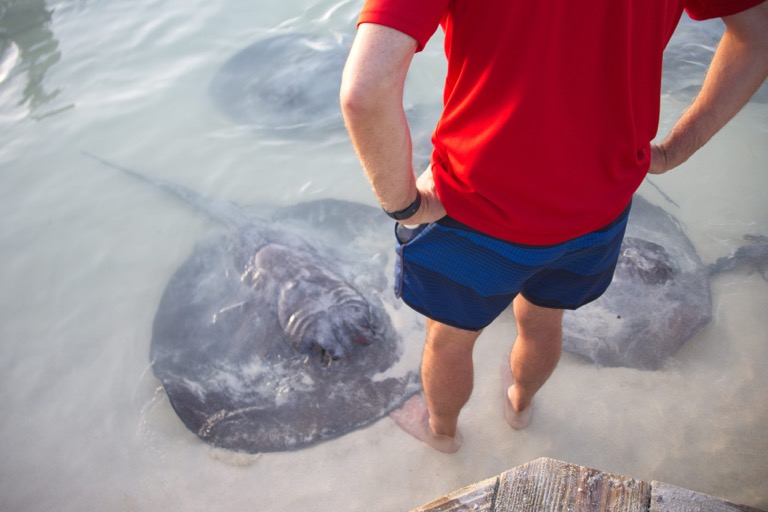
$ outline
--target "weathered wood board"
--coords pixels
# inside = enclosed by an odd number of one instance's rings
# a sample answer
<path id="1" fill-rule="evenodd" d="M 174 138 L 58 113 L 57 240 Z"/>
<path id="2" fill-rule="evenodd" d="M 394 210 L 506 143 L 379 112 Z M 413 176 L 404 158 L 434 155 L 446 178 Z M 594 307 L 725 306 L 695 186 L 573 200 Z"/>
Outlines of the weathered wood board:
<path id="1" fill-rule="evenodd" d="M 644 482 L 547 458 L 541 458 L 532 462 L 501 474 L 499 489 L 496 500 L 496 511 L 547 510 L 601 511 L 610 512 L 647 512 L 647 506 L 650 496 L 650 485 Z"/>
<path id="2" fill-rule="evenodd" d="M 585 512 L 765 512 L 754 508 L 734 504 L 703 494 L 655 481 L 650 483 L 548 458 L 541 458 L 509 470 L 497 476 L 463 488 L 416 509 L 411 512 L 552 512 L 556 511 Z"/>
<path id="3" fill-rule="evenodd" d="M 438 499 L 423 507 L 418 508 L 413 512 L 453 512 L 458 511 L 491 512 L 493 511 L 494 500 L 497 493 L 499 482 L 499 477 L 497 476 L 460 489 L 450 494 Z"/>

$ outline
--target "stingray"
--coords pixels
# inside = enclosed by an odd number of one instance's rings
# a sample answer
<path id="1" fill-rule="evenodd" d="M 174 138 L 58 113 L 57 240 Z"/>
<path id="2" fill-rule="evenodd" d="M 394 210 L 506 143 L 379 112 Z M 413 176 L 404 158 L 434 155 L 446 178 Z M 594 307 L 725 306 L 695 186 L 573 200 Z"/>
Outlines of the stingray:
<path id="1" fill-rule="evenodd" d="M 304 34 L 286 33 L 258 41 L 243 49 L 227 60 L 211 81 L 209 91 L 214 104 L 218 109 L 237 124 L 272 133 L 296 132 L 310 127 L 319 130 L 333 127 L 340 129 L 344 127 L 338 100 L 342 71 L 351 43 L 345 38 Z"/>
<path id="2" fill-rule="evenodd" d="M 346 138 L 339 100 L 342 73 L 351 45 L 351 37 L 294 33 L 289 32 L 265 38 L 251 44 L 228 59 L 214 76 L 209 87 L 209 93 L 216 108 L 236 124 L 252 129 L 264 137 L 298 137 L 340 135 Z M 414 146 L 414 159 L 418 168 L 423 169 L 428 164 L 432 148 L 430 137 L 442 107 L 436 103 L 431 105 L 407 105 L 405 109 L 411 130 Z"/>
<path id="3" fill-rule="evenodd" d="M 154 317 L 150 354 L 153 373 L 161 381 L 172 406 L 186 427 L 212 446 L 249 453 L 294 450 L 335 438 L 374 422 L 400 406 L 421 388 L 417 370 L 397 366 L 404 346 L 390 319 L 391 293 L 382 293 L 387 283 L 377 245 L 369 240 L 371 234 L 385 234 L 388 220 L 378 208 L 337 200 L 323 200 L 275 209 L 266 216 L 258 216 L 231 203 L 209 199 L 178 185 L 153 179 L 89 154 L 86 155 L 173 195 L 206 214 L 223 228 L 218 234 L 202 239 L 169 280 Z"/>
<path id="4" fill-rule="evenodd" d="M 703 264 L 693 245 L 676 219 L 669 213 L 635 194 L 619 259 L 612 283 L 605 294 L 595 301 L 575 311 L 566 312 L 563 323 L 563 348 L 605 366 L 621 366 L 647 370 L 659 370 L 690 339 L 702 330 L 712 319 L 710 280 L 712 275 L 750 265 L 765 273 L 768 268 L 768 237 L 747 235 L 748 244 L 738 249 L 734 255 L 721 258 L 709 265 Z"/>

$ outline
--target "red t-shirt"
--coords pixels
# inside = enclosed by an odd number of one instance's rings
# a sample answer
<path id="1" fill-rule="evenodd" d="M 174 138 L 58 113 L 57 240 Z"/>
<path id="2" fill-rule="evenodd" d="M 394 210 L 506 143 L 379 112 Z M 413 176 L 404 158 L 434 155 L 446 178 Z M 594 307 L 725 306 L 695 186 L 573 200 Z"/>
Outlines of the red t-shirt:
<path id="1" fill-rule="evenodd" d="M 359 22 L 386 25 L 414 37 L 420 51 L 439 26 L 443 26 L 448 67 L 444 93 L 444 111 L 434 133 L 433 171 L 436 188 L 449 216 L 489 235 L 519 243 L 541 245 L 559 243 L 605 226 L 621 213 L 648 171 L 650 160 L 650 141 L 655 137 L 659 119 L 662 54 L 685 8 L 695 20 L 737 13 L 764 0 L 668 0 L 646 1 L 596 0 L 584 3 L 571 0 L 366 0 Z"/>

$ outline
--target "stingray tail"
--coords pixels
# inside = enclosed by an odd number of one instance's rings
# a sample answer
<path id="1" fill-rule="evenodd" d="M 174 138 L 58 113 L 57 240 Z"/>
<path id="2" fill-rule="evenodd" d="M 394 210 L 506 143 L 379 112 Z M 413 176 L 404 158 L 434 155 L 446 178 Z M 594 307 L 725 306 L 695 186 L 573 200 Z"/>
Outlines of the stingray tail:
<path id="1" fill-rule="evenodd" d="M 160 179 L 152 178 L 135 171 L 112 162 L 86 151 L 80 151 L 83 155 L 139 181 L 143 182 L 176 198 L 195 209 L 204 213 L 213 220 L 229 228 L 237 228 L 246 224 L 250 220 L 240 207 L 231 202 L 208 198 L 186 187 Z"/>
<path id="2" fill-rule="evenodd" d="M 758 235 L 744 235 L 744 239 L 748 241 L 749 243 L 741 247 L 733 254 L 729 256 L 720 258 L 708 266 L 709 270 L 712 275 L 727 271 L 734 270 L 745 266 L 749 266 L 759 271 L 764 279 L 768 280 L 768 236 Z"/>

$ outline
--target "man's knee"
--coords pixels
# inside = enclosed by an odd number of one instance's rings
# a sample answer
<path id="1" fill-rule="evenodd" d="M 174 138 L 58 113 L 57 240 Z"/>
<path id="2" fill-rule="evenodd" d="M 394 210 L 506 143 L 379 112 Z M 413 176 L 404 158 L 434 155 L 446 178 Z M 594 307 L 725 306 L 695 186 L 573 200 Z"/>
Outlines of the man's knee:
<path id="1" fill-rule="evenodd" d="M 536 305 L 525 299 L 522 295 L 518 295 L 515 299 L 513 305 L 514 312 L 519 334 L 526 337 L 551 339 L 553 341 L 559 341 L 562 337 L 562 321 L 564 310 L 541 307 Z"/>
<path id="2" fill-rule="evenodd" d="M 427 338 L 426 343 L 427 347 L 433 350 L 456 352 L 471 352 L 475 342 L 482 331 L 470 331 L 454 327 L 429 319 L 427 321 Z"/>

